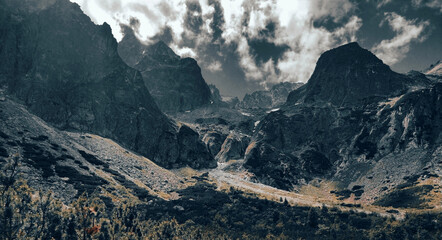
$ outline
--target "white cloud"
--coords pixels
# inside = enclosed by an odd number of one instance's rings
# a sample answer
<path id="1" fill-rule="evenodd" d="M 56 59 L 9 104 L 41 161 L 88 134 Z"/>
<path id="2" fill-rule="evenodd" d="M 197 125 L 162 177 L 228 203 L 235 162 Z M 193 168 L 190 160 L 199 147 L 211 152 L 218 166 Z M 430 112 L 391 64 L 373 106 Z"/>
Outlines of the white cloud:
<path id="1" fill-rule="evenodd" d="M 396 63 L 400 61 L 405 57 L 409 50 L 412 42 L 420 42 L 424 41 L 426 37 L 424 33 L 425 28 L 429 25 L 429 21 L 418 22 L 415 20 L 408 20 L 401 16 L 395 13 L 390 12 L 385 14 L 385 20 L 381 24 L 387 22 L 392 29 L 396 34 L 394 38 L 386 40 L 383 40 L 378 44 L 372 48 L 372 51 L 381 59 L 387 64 L 391 65 Z"/>
<path id="2" fill-rule="evenodd" d="M 207 69 L 212 72 L 218 72 L 222 70 L 222 66 L 221 62 L 217 61 L 213 61 L 212 63 L 207 66 Z"/>
<path id="3" fill-rule="evenodd" d="M 315 27 L 312 22 L 325 18 L 329 18 L 336 23 L 341 22 L 355 7 L 347 0 L 328 1 L 324 0 L 283 0 L 277 1 L 268 0 L 250 1 L 236 8 L 244 11 L 225 11 L 226 22 L 231 29 L 226 31 L 223 36 L 229 41 L 239 42 L 237 51 L 241 57 L 240 63 L 249 81 L 257 81 L 264 85 L 269 82 L 298 81 L 306 82 L 313 71 L 316 62 L 321 53 L 328 49 L 347 42 L 356 40 L 356 33 L 362 24 L 361 19 L 355 16 L 351 17 L 338 28 L 331 31 L 321 27 Z M 278 45 L 288 45 L 291 49 L 283 55 L 282 59 L 276 62 L 268 61 L 258 66 L 250 55 L 249 46 L 245 37 L 242 33 L 244 32 L 255 38 L 269 20 L 273 21 L 278 23 L 274 39 L 267 39 Z M 241 22 L 245 9 L 250 10 L 250 19 L 248 27 L 244 28 Z"/>
<path id="4" fill-rule="evenodd" d="M 193 49 L 192 49 L 188 47 L 181 47 L 181 48 L 176 45 L 177 44 L 171 44 L 173 45 L 169 46 L 176 54 L 184 58 L 185 57 L 197 58 L 198 56 Z"/>
<path id="5" fill-rule="evenodd" d="M 438 9 L 441 14 L 442 12 L 442 1 L 438 0 L 412 0 L 412 4 L 416 7 L 422 7 L 424 6 L 436 9 Z"/>
<path id="6" fill-rule="evenodd" d="M 147 1 L 141 0 L 69 0 L 79 4 L 83 11 L 97 24 L 101 24 L 106 21 L 111 26 L 114 37 L 119 41 L 122 37 L 122 33 L 120 31 L 120 23 L 129 24 L 131 17 L 135 17 L 140 20 L 140 28 L 138 33 L 141 38 L 146 40 L 152 37 L 160 31 L 165 26 L 170 26 L 176 34 L 175 38 L 179 39 L 181 34 L 184 30 L 182 26 L 182 21 L 186 8 L 183 0 L 149 0 Z"/>
<path id="7" fill-rule="evenodd" d="M 249 46 L 245 37 L 241 37 L 239 40 L 237 51 L 241 58 L 240 60 L 240 64 L 244 71 L 247 79 L 250 80 L 259 81 L 263 81 L 263 74 L 256 64 L 253 58 L 250 56 L 249 51 Z"/>
<path id="8" fill-rule="evenodd" d="M 382 0 L 377 4 L 377 8 L 380 8 L 390 3 L 391 2 L 393 1 L 391 0 Z"/>

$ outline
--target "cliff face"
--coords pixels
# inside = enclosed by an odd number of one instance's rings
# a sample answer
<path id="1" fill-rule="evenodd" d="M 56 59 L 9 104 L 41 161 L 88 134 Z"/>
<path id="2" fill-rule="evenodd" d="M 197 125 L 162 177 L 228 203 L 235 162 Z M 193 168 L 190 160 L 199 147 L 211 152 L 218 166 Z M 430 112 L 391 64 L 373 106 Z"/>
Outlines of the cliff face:
<path id="1" fill-rule="evenodd" d="M 151 94 L 162 111 L 169 112 L 181 112 L 194 109 L 211 103 L 212 97 L 210 89 L 201 74 L 201 70 L 196 61 L 191 58 L 181 58 L 172 51 L 164 42 L 160 41 L 148 46 L 142 44 L 135 36 L 133 31 L 126 27 L 125 31 L 125 36 L 119 44 L 118 51 L 123 60 L 128 64 L 141 72 L 145 83 Z"/>
<path id="2" fill-rule="evenodd" d="M 258 125 L 245 156 L 246 161 L 245 166 L 263 182 L 278 187 L 288 189 L 316 178 L 327 179 L 339 182 L 342 186 L 350 188 L 355 185 L 363 185 L 368 192 L 361 197 L 373 201 L 376 196 L 405 182 L 413 176 L 424 177 L 430 174 L 438 174 L 440 167 L 436 156 L 441 153 L 442 93 L 442 84 L 427 85 L 429 79 L 415 78 L 394 73 L 372 54 L 355 44 L 351 44 L 324 53 L 319 59 L 315 72 L 307 84 L 291 93 L 286 104 L 278 111 L 268 114 Z"/>
<path id="3" fill-rule="evenodd" d="M 0 81 L 9 94 L 19 99 L 28 107 L 30 111 L 60 129 L 94 133 L 117 140 L 125 146 L 146 156 L 165 167 L 177 167 L 188 163 L 192 166 L 213 166 L 213 160 L 207 150 L 190 146 L 181 146 L 178 137 L 179 128 L 160 111 L 147 89 L 139 72 L 127 66 L 118 55 L 116 41 L 113 37 L 109 25 L 97 26 L 82 12 L 78 5 L 65 0 L 48 1 L 45 7 L 25 8 L 9 0 L 1 4 L 1 14 L 2 24 L 0 37 L 3 44 L 0 50 Z M 188 159 L 181 158 L 185 152 L 195 152 L 200 154 L 200 158 Z M 39 1 L 32 1 L 24 6 L 38 6 Z M 198 137 L 188 135 L 191 141 Z"/>

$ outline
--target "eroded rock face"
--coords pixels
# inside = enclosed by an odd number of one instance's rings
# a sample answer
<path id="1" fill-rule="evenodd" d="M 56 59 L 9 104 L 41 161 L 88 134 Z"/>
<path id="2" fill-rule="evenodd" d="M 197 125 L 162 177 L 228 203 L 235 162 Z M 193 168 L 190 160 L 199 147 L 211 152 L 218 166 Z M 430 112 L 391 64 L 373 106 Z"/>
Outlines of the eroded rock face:
<path id="1" fill-rule="evenodd" d="M 24 8 L 18 8 L 15 3 L 6 3 L 1 5 L 2 33 L 0 37 L 3 45 L 0 51 L 0 83 L 7 87 L 8 93 L 21 100 L 32 112 L 60 129 L 93 133 L 113 139 L 155 161 L 162 166 L 170 166 L 171 162 L 178 166 L 184 166 L 179 157 L 182 152 L 194 151 L 203 156 L 208 156 L 207 150 L 200 149 L 196 150 L 193 146 L 179 146 L 177 126 L 160 111 L 147 89 L 139 72 L 129 67 L 122 61 L 117 52 L 117 42 L 113 37 L 109 25 L 105 24 L 97 26 L 83 13 L 78 5 L 65 0 L 58 0 L 47 4 L 42 8 L 32 8 L 32 12 Z M 200 159 L 199 166 L 209 166 L 213 158 Z M 188 141 L 197 141 L 198 137 L 189 134 Z M 30 1 L 30 5 L 38 5 L 38 1 Z M 163 142 L 169 143 L 160 147 Z"/>
<path id="2" fill-rule="evenodd" d="M 225 162 L 231 160 L 236 160 L 244 158 L 244 154 L 247 147 L 249 143 L 250 139 L 248 136 L 234 133 L 231 133 L 225 140 L 223 144 L 222 145 L 220 150 L 216 156 L 217 161 L 220 162 Z"/>
<path id="3" fill-rule="evenodd" d="M 193 168 L 199 169 L 202 168 L 213 168 L 217 166 L 215 161 L 207 161 L 207 159 L 212 159 L 212 157 L 207 150 L 206 145 L 202 143 L 199 139 L 199 135 L 189 127 L 183 124 L 180 129 L 178 135 L 178 140 L 180 148 L 180 152 L 178 166 L 180 166 L 184 163 Z"/>
<path id="4" fill-rule="evenodd" d="M 322 55 L 310 82 L 299 89 L 292 92 L 286 105 L 264 117 L 257 126 L 245 156 L 245 166 L 262 181 L 283 189 L 290 189 L 295 185 L 317 178 L 336 181 L 345 186 L 366 185 L 362 198 L 373 201 L 375 196 L 404 182 L 412 175 L 422 176 L 436 173 L 423 166 L 435 164 L 433 155 L 441 145 L 441 129 L 442 84 L 438 83 L 427 86 L 429 79 L 399 75 L 375 59 L 369 52 L 361 55 L 361 60 L 355 55 L 332 50 Z M 328 59 L 335 59 L 340 65 L 341 70 L 345 70 L 339 77 L 334 68 L 329 68 Z M 361 73 L 371 73 L 374 68 L 377 75 L 370 79 L 371 83 L 363 83 L 358 77 L 367 80 L 368 76 Z M 353 75 L 354 81 L 345 87 L 340 86 L 342 79 Z M 329 86 L 327 93 L 324 88 L 319 89 L 315 81 L 321 82 Z M 355 94 L 363 89 L 369 89 L 359 97 Z M 405 82 L 393 83 L 401 79 Z M 358 63 L 358 67 L 353 66 L 354 62 Z M 353 48 L 359 46 L 343 46 Z M 387 89 L 379 89 L 382 85 Z M 346 101 L 353 98 L 354 102 Z"/>
<path id="5" fill-rule="evenodd" d="M 258 178 L 261 183 L 276 187 L 282 189 L 291 189 L 293 185 L 299 184 L 298 180 L 302 179 L 301 174 L 302 169 L 298 168 L 299 164 L 299 159 L 293 155 L 288 155 L 272 146 L 262 143 L 251 142 L 245 153 L 245 162 L 244 167 L 252 171 Z"/>
<path id="6" fill-rule="evenodd" d="M 180 112 L 194 109 L 201 106 L 212 103 L 212 97 L 210 89 L 201 74 L 201 70 L 196 61 L 191 58 L 181 58 L 172 51 L 164 42 L 160 41 L 148 46 L 144 45 L 136 38 L 132 29 L 125 27 L 124 37 L 119 44 L 118 51 L 123 60 L 130 65 L 141 72 L 145 83 L 151 94 L 162 111 L 169 112 Z"/>
<path id="7" fill-rule="evenodd" d="M 202 140 L 206 145 L 208 148 L 210 153 L 215 157 L 221 149 L 223 143 L 226 137 L 227 136 L 219 132 L 214 131 L 210 131 L 206 133 L 205 133 L 203 138 Z"/>

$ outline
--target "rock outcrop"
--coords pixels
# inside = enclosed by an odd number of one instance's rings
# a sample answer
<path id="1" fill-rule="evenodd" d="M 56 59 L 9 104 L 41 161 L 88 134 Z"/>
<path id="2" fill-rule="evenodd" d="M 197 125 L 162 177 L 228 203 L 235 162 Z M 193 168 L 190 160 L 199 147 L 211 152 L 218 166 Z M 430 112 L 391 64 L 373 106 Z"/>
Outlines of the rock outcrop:
<path id="1" fill-rule="evenodd" d="M 215 157 L 221 149 L 221 148 L 226 137 L 226 135 L 216 131 L 210 131 L 206 133 L 205 132 L 203 139 L 201 140 L 205 143 L 213 157 Z"/>
<path id="2" fill-rule="evenodd" d="M 232 133 L 227 136 L 227 137 L 221 147 L 220 150 L 216 156 L 217 161 L 220 162 L 226 162 L 230 160 L 236 160 L 244 158 L 245 151 L 250 141 L 249 137 L 245 135 L 233 133 Z"/>
<path id="3" fill-rule="evenodd" d="M 28 6 L 39 6 L 40 2 L 32 0 L 22 6 L 14 1 L 6 1 L 0 5 L 0 18 L 2 23 L 0 38 L 2 45 L 0 49 L 0 83 L 7 88 L 7 92 L 24 103 L 30 111 L 60 129 L 93 133 L 116 140 L 126 147 L 144 155 L 164 167 L 183 166 L 195 160 L 194 166 L 206 167 L 213 165 L 213 160 L 207 150 L 190 145 L 181 146 L 182 142 L 197 141 L 198 136 L 187 134 L 188 139 L 184 141 L 178 137 L 180 129 L 160 111 L 147 89 L 139 72 L 127 66 L 120 58 L 117 51 L 117 43 L 113 36 L 109 25 L 105 23 L 100 26 L 95 25 L 81 10 L 79 6 L 66 0 L 46 1 L 44 7 L 31 8 Z M 191 153 L 194 159 L 181 159 Z"/>
<path id="4" fill-rule="evenodd" d="M 124 36 L 118 47 L 118 51 L 123 60 L 128 64 L 141 72 L 145 83 L 151 94 L 162 111 L 171 113 L 191 110 L 212 103 L 212 97 L 210 89 L 201 74 L 201 70 L 196 61 L 191 58 L 181 58 L 172 51 L 164 42 L 160 41 L 150 45 L 144 45 L 135 36 L 133 30 L 128 27 L 124 27 Z"/>

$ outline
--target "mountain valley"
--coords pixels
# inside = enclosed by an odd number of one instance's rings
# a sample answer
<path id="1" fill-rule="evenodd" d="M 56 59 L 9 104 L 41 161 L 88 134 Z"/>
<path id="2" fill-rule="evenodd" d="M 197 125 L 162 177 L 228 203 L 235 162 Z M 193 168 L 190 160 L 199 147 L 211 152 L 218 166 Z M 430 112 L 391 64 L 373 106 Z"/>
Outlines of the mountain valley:
<path id="1" fill-rule="evenodd" d="M 32 239 L 112 239 L 140 239 L 310 239 L 397 239 L 404 231 L 409 238 L 438 239 L 442 233 L 442 84 L 440 61 L 421 72 L 397 73 L 372 53 L 354 41 L 321 53 L 310 79 L 305 83 L 282 82 L 246 95 L 242 100 L 232 98 L 227 101 L 216 87 L 204 79 L 198 62 L 192 58 L 179 56 L 164 41 L 142 42 L 130 26 L 122 24 L 123 39 L 118 43 L 109 24 L 95 25 L 77 4 L 66 0 L 24 1 L 0 0 L 0 61 L 0 192 L 1 216 L 12 218 L 18 227 L 2 222 L 3 239 Z M 45 233 L 28 230 L 38 222 L 30 212 L 42 212 L 43 193 L 51 193 L 45 200 L 54 204 L 52 216 L 57 219 L 50 222 Z M 26 201 L 36 209 L 21 212 Z M 69 230 L 72 222 L 79 220 L 75 230 Z M 86 210 L 88 220 L 80 221 Z"/>

